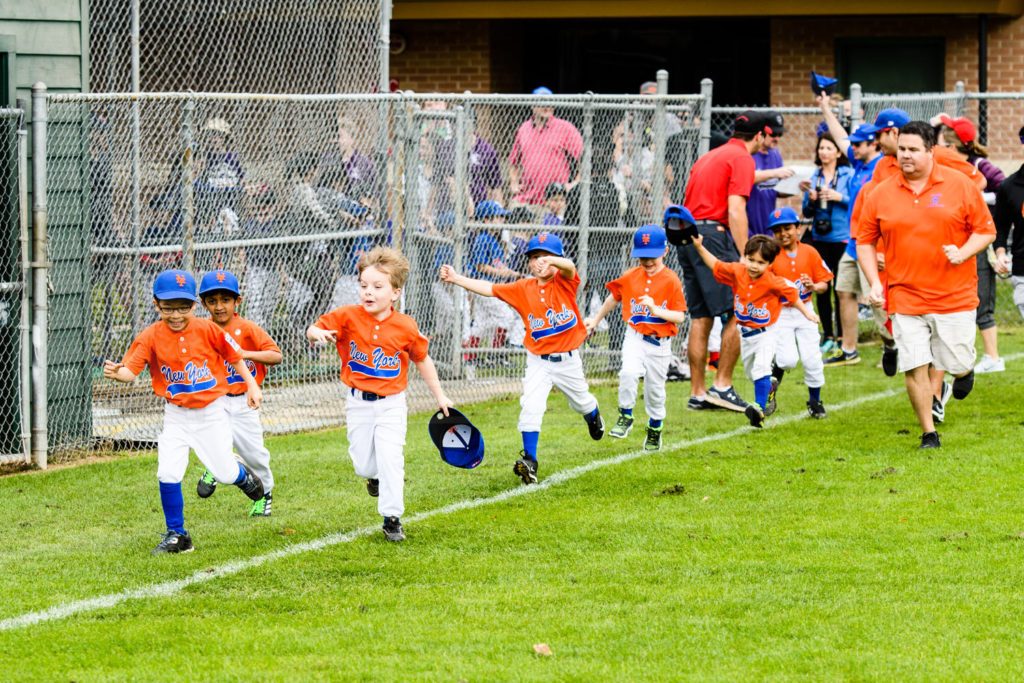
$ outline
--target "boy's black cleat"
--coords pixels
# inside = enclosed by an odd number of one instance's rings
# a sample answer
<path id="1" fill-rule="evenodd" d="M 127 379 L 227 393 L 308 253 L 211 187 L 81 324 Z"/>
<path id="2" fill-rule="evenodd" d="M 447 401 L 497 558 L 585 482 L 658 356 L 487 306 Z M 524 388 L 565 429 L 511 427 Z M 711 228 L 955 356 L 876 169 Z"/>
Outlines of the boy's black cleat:
<path id="1" fill-rule="evenodd" d="M 752 427 L 763 428 L 765 416 L 763 410 L 757 405 L 752 403 L 748 404 L 744 412 Z"/>
<path id="2" fill-rule="evenodd" d="M 524 484 L 536 484 L 538 481 L 537 475 L 538 465 L 537 460 L 524 457 L 517 460 L 514 465 L 513 471 L 521 479 Z"/>
<path id="3" fill-rule="evenodd" d="M 590 436 L 594 441 L 599 440 L 604 436 L 605 430 L 604 422 L 598 410 L 592 419 L 584 416 L 584 418 L 587 424 Z"/>
<path id="4" fill-rule="evenodd" d="M 922 434 L 920 444 L 917 449 L 929 449 L 940 448 L 941 446 L 940 440 L 937 432 L 934 431 Z"/>
<path id="5" fill-rule="evenodd" d="M 885 375 L 891 377 L 896 376 L 898 369 L 898 350 L 894 343 L 892 346 L 883 346 L 881 363 Z"/>
<path id="6" fill-rule="evenodd" d="M 973 368 L 969 373 L 964 376 L 955 378 L 952 384 L 952 397 L 960 401 L 969 395 L 973 388 L 975 380 L 975 374 Z"/>
<path id="7" fill-rule="evenodd" d="M 387 540 L 393 542 L 405 541 L 406 537 L 399 518 L 395 516 L 384 517 L 383 526 L 383 532 Z"/>
<path id="8" fill-rule="evenodd" d="M 371 497 L 379 497 L 379 480 L 375 478 L 369 478 L 366 482 L 366 486 L 367 492 Z"/>
<path id="9" fill-rule="evenodd" d="M 827 417 L 827 413 L 821 401 L 807 401 L 807 407 L 808 413 L 811 418 L 818 419 L 823 419 Z"/>
<path id="10" fill-rule="evenodd" d="M 204 470 L 204 471 L 197 485 L 197 496 L 206 499 L 214 493 L 217 485 L 217 481 L 209 470 Z"/>
<path id="11" fill-rule="evenodd" d="M 191 537 L 187 532 L 183 533 L 179 533 L 172 530 L 167 530 L 159 544 L 151 551 L 151 554 L 170 554 L 191 552 L 194 548 Z"/>
<path id="12" fill-rule="evenodd" d="M 247 466 L 245 478 L 238 486 L 252 501 L 257 501 L 263 498 L 265 493 L 263 484 L 259 477 Z"/>

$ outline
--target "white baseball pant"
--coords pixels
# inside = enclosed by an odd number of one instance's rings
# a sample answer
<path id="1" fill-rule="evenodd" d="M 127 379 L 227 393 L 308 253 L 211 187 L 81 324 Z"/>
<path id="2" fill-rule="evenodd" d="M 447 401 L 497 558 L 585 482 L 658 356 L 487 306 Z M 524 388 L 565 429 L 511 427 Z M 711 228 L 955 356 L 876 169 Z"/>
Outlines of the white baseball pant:
<path id="1" fill-rule="evenodd" d="M 578 350 L 553 354 L 537 355 L 530 352 L 526 353 L 527 364 L 523 381 L 523 394 L 520 401 L 521 409 L 517 428 L 521 432 L 540 432 L 547 399 L 553 385 L 557 387 L 566 397 L 571 408 L 584 416 L 598 408 L 597 399 L 590 391 L 583 373 L 582 359 Z"/>
<path id="2" fill-rule="evenodd" d="M 229 395 L 225 397 L 226 409 L 231 426 L 232 441 L 235 449 L 243 461 L 261 480 L 267 493 L 274 487 L 273 477 L 270 467 L 270 454 L 264 444 L 264 437 L 259 411 L 249 408 L 246 393 L 237 395 Z"/>
<path id="3" fill-rule="evenodd" d="M 807 386 L 813 388 L 822 387 L 825 383 L 823 358 L 820 351 L 818 326 L 792 307 L 784 307 L 776 324 L 777 338 L 775 353 L 775 362 L 781 368 L 787 371 L 794 369 L 799 360 L 804 366 L 804 381 Z"/>
<path id="4" fill-rule="evenodd" d="M 185 408 L 169 402 L 165 403 L 163 428 L 158 438 L 158 462 L 157 479 L 163 483 L 181 483 L 187 468 L 190 449 L 195 451 L 201 463 L 221 484 L 233 484 L 238 477 L 238 465 L 233 456 L 231 440 L 231 428 L 226 407 L 226 398 L 222 396 L 202 408 Z"/>
<path id="5" fill-rule="evenodd" d="M 743 326 L 739 326 L 741 336 L 740 341 L 740 350 L 746 376 L 752 381 L 769 376 L 772 370 L 772 363 L 775 356 L 777 332 L 777 323 L 764 328 L 764 332 L 746 336 L 742 334 L 747 330 Z"/>
<path id="6" fill-rule="evenodd" d="M 359 390 L 349 389 L 346 393 L 345 412 L 349 444 L 349 454 L 358 477 L 379 479 L 378 513 L 384 517 L 393 516 L 400 517 L 404 512 L 404 449 L 407 426 L 407 406 L 404 392 L 370 401 L 365 400 Z"/>
<path id="7" fill-rule="evenodd" d="M 666 414 L 666 381 L 668 369 L 672 357 L 671 348 L 672 337 L 660 338 L 657 344 L 653 344 L 631 327 L 627 327 L 622 346 L 622 363 L 619 375 L 618 404 L 619 408 L 632 409 L 636 403 L 639 378 L 644 378 L 644 394 L 645 410 L 649 418 L 663 420 Z"/>

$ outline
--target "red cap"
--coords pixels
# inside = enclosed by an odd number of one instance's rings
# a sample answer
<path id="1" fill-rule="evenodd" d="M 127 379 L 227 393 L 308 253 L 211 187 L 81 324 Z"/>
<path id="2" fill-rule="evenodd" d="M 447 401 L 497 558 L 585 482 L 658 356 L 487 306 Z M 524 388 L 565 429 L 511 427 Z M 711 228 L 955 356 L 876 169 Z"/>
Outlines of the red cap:
<path id="1" fill-rule="evenodd" d="M 955 119 L 944 114 L 939 117 L 942 124 L 953 130 L 962 143 L 967 144 L 975 140 L 977 136 L 977 132 L 975 127 L 967 118 L 961 117 Z"/>

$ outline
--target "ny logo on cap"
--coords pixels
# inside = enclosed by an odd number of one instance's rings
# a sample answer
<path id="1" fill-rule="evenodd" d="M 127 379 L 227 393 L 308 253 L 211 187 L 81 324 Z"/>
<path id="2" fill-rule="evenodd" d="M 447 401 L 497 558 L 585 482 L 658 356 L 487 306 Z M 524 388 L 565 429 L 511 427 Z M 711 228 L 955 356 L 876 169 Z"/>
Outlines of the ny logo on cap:
<path id="1" fill-rule="evenodd" d="M 547 233 L 540 233 L 538 236 L 538 241 L 542 243 L 546 241 L 547 237 Z"/>
<path id="2" fill-rule="evenodd" d="M 779 218 L 781 215 L 781 209 L 776 209 L 774 212 L 774 216 L 775 218 Z"/>
<path id="3" fill-rule="evenodd" d="M 222 271 L 218 271 L 215 276 L 217 281 L 221 283 L 225 281 L 226 277 L 225 273 Z"/>
<path id="4" fill-rule="evenodd" d="M 649 244 L 650 240 L 650 234 L 648 233 L 643 233 L 642 236 L 642 241 L 644 245 L 645 245 Z"/>
<path id="5" fill-rule="evenodd" d="M 184 275 L 178 274 L 180 275 L 176 275 L 176 282 L 179 287 L 184 287 L 186 282 L 186 279 Z"/>

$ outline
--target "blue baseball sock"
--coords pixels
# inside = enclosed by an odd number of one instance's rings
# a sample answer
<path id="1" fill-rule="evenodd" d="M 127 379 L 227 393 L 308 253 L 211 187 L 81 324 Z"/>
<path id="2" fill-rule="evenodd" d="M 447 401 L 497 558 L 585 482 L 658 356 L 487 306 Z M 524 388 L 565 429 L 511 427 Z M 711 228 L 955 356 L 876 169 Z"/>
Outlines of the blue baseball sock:
<path id="1" fill-rule="evenodd" d="M 663 420 L 657 419 L 649 418 L 649 427 L 656 429 L 660 429 L 662 426 Z"/>
<path id="2" fill-rule="evenodd" d="M 633 409 L 629 408 L 621 408 L 620 406 L 619 411 L 622 415 L 632 418 L 633 414 Z"/>
<path id="3" fill-rule="evenodd" d="M 766 408 L 769 393 L 771 388 L 770 375 L 754 380 L 755 396 L 755 400 L 762 409 Z"/>
<path id="4" fill-rule="evenodd" d="M 820 402 L 821 387 L 808 387 L 809 393 L 809 397 L 810 401 L 815 402 Z"/>
<path id="5" fill-rule="evenodd" d="M 244 482 L 247 474 L 245 467 L 240 463 L 238 463 L 238 475 L 236 479 L 233 483 L 235 485 L 239 485 Z"/>
<path id="6" fill-rule="evenodd" d="M 539 432 L 522 432 L 522 437 L 524 454 L 527 459 L 536 460 L 537 458 L 537 450 L 539 438 Z"/>
<path id="7" fill-rule="evenodd" d="M 592 412 L 589 413 L 584 416 L 587 421 L 590 421 L 596 418 L 599 413 L 599 409 L 595 408 Z"/>
<path id="8" fill-rule="evenodd" d="M 161 501 L 167 529 L 182 534 L 186 533 L 184 528 L 182 487 L 180 483 L 169 483 L 159 482 Z"/>

